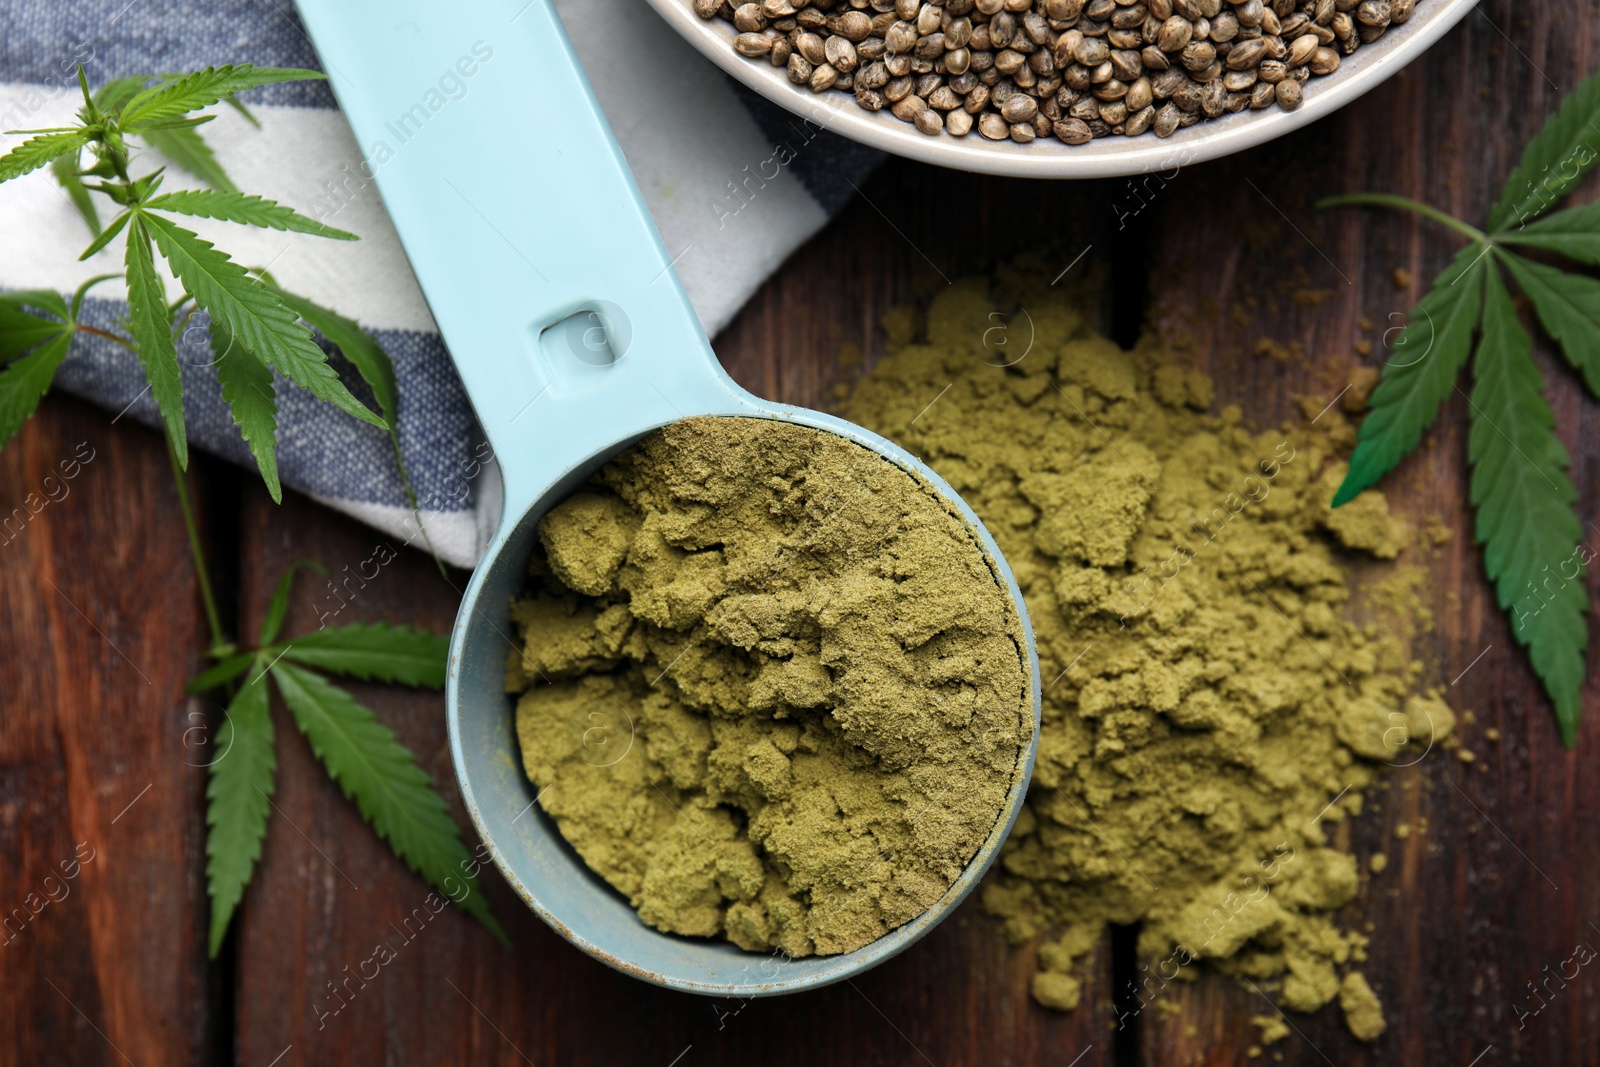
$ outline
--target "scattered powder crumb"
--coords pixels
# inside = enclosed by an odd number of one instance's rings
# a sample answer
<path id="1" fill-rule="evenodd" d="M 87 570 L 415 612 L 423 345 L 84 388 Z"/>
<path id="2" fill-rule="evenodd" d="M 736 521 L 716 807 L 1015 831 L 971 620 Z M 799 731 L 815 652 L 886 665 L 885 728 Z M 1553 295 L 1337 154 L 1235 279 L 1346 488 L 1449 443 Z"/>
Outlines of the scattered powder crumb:
<path id="1" fill-rule="evenodd" d="M 1412 830 L 1411 826 L 1405 823 L 1397 824 L 1394 830 L 1394 836 L 1402 840 L 1406 840 L 1411 836 Z"/>
<path id="2" fill-rule="evenodd" d="M 1337 291 L 1330 288 L 1322 289 L 1300 289 L 1293 292 L 1291 298 L 1295 304 L 1303 308 L 1316 309 L 1330 299 L 1337 295 Z"/>
<path id="3" fill-rule="evenodd" d="M 1031 988 L 1033 997 L 1041 1005 L 1063 1011 L 1071 1011 L 1079 1005 L 1081 993 L 1081 984 L 1078 979 L 1058 971 L 1046 971 L 1038 971 L 1033 978 Z"/>
<path id="4" fill-rule="evenodd" d="M 1484 730 L 1483 735 L 1484 739 L 1492 743 L 1498 743 L 1501 737 L 1500 731 L 1496 728 L 1491 727 Z"/>
<path id="5" fill-rule="evenodd" d="M 1345 975 L 1340 986 L 1339 999 L 1350 1032 L 1358 1039 L 1367 1042 L 1373 1042 L 1387 1029 L 1380 1002 L 1362 972 L 1352 971 Z"/>
<path id="6" fill-rule="evenodd" d="M 1318 517 L 1320 526 L 1334 534 L 1345 547 L 1363 550 L 1380 559 L 1394 559 L 1411 540 L 1409 524 L 1390 514 L 1386 497 L 1378 490 L 1367 490 L 1339 508 L 1333 508 L 1324 503 Z M 1347 463 L 1339 462 L 1328 465 L 1317 491 L 1324 501 L 1331 500 L 1348 471 Z"/>
<path id="7" fill-rule="evenodd" d="M 1046 686 L 1039 751 L 1030 796 L 982 897 L 1016 943 L 1036 942 L 1039 972 L 1068 976 L 1113 924 L 1139 924 L 1144 1004 L 1157 1003 L 1168 981 L 1195 978 L 1197 965 L 1281 987 L 1281 1006 L 1310 1012 L 1339 998 L 1342 975 L 1365 954 L 1367 940 L 1334 920 L 1362 889 L 1356 858 L 1331 846 L 1319 814 L 1343 793 L 1328 822 L 1360 810 L 1360 800 L 1402 746 L 1448 733 L 1455 720 L 1441 699 L 1413 693 L 1416 671 L 1393 627 L 1354 623 L 1343 612 L 1356 589 L 1350 554 L 1394 558 L 1412 535 L 1372 491 L 1335 514 L 1328 509 L 1353 432 L 1337 406 L 1315 425 L 1264 433 L 1248 427 L 1236 405 L 1208 415 L 1212 386 L 1153 337 L 1127 352 L 1095 333 L 1044 273 L 1008 279 L 999 301 L 984 280 L 961 280 L 935 297 L 916 340 L 893 344 L 840 410 L 922 456 L 966 497 L 1001 545 L 1028 602 Z M 984 362 L 982 340 L 992 316 L 1026 305 L 1036 326 L 1027 358 L 1005 369 Z M 1046 980 L 1033 987 L 1045 1004 L 1070 987 Z M 1287 358 L 1288 348 L 1264 340 L 1260 353 Z M 944 389 L 938 408 L 917 416 Z"/>
<path id="8" fill-rule="evenodd" d="M 1412 273 L 1407 269 L 1403 267 L 1396 267 L 1393 272 L 1393 283 L 1396 289 L 1403 290 L 1409 289 L 1413 284 L 1414 279 Z"/>
<path id="9" fill-rule="evenodd" d="M 1366 339 L 1362 339 L 1355 342 L 1353 346 L 1355 353 L 1363 358 L 1367 358 L 1371 356 L 1373 352 L 1373 345 L 1371 341 Z"/>
<path id="10" fill-rule="evenodd" d="M 1350 372 L 1350 387 L 1341 400 L 1343 408 L 1349 414 L 1359 414 L 1366 410 L 1371 395 L 1382 376 L 1379 368 L 1359 364 Z"/>
<path id="11" fill-rule="evenodd" d="M 1258 357 L 1270 358 L 1278 362 L 1286 364 L 1303 355 L 1304 347 L 1302 342 L 1296 341 L 1287 344 L 1268 338 L 1263 337 L 1258 340 L 1253 349 L 1253 354 Z"/>
<path id="12" fill-rule="evenodd" d="M 1476 758 L 1476 754 L 1470 749 L 1463 747 L 1457 749 L 1456 754 L 1457 759 L 1464 763 L 1472 763 Z"/>
<path id="13" fill-rule="evenodd" d="M 1261 1042 L 1265 1046 L 1270 1046 L 1288 1037 L 1291 1031 L 1285 1020 L 1277 1015 L 1258 1015 L 1252 1017 L 1251 1023 L 1259 1029 Z"/>
<path id="14" fill-rule="evenodd" d="M 1386 854 L 1380 852 L 1372 854 L 1369 859 L 1369 868 L 1372 873 L 1376 874 L 1380 874 L 1387 868 L 1388 860 Z"/>
<path id="15" fill-rule="evenodd" d="M 1370 332 L 1374 327 L 1374 322 L 1368 317 L 1364 315 L 1358 319 L 1358 328 L 1363 332 Z"/>
<path id="16" fill-rule="evenodd" d="M 1453 531 L 1440 516 L 1430 516 L 1424 523 L 1420 532 L 1419 541 L 1431 548 L 1438 549 L 1450 543 L 1453 539 Z"/>

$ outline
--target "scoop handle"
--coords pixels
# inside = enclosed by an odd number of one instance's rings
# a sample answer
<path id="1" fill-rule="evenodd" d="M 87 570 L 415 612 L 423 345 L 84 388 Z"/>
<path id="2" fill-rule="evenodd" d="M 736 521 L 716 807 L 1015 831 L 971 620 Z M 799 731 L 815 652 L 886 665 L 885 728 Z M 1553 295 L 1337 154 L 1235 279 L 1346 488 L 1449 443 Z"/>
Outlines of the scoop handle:
<path id="1" fill-rule="evenodd" d="M 299 0 L 299 10 L 363 156 L 362 176 L 374 178 L 420 285 L 498 459 L 506 482 L 505 513 L 513 517 L 563 474 L 565 466 L 616 440 L 692 414 L 729 413 L 745 396 L 722 371 L 550 0 L 477 0 L 459 5 L 432 0 Z"/>

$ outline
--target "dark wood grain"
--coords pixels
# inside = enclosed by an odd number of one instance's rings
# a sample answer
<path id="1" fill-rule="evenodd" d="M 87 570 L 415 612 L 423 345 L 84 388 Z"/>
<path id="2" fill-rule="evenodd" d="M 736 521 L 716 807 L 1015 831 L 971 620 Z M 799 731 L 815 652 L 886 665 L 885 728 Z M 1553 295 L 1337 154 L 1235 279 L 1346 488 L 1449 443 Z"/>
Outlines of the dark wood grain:
<path id="1" fill-rule="evenodd" d="M 207 642 L 165 452 L 158 436 L 129 426 L 108 427 L 108 415 L 78 403 L 53 399 L 0 456 L 0 505 L 13 520 L 0 537 L 0 657 L 6 706 L 0 717 L 0 904 L 7 924 L 0 936 L 0 1016 L 5 1020 L 0 1063 L 191 1063 L 205 1054 L 210 1011 L 204 960 L 201 797 L 204 755 L 185 731 L 203 724 L 202 709 L 185 697 L 184 686 Z"/>

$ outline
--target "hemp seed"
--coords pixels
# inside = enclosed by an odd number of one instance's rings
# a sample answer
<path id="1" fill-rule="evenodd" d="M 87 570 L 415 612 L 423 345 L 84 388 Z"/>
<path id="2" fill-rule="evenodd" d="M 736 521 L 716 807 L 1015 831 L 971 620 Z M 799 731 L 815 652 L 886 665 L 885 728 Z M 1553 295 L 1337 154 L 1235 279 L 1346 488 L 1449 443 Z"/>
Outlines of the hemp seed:
<path id="1" fill-rule="evenodd" d="M 688 0 L 698 17 L 731 23 L 735 52 L 785 70 L 791 83 L 814 92 L 848 91 L 864 111 L 888 111 L 928 136 L 969 136 L 1025 144 L 1044 136 L 1072 146 L 1110 135 L 1170 137 L 1176 130 L 1225 114 L 1276 106 L 1289 112 L 1302 106 L 1309 79 L 1335 74 L 1345 57 L 1413 17 L 1418 0 L 744 0 Z"/>

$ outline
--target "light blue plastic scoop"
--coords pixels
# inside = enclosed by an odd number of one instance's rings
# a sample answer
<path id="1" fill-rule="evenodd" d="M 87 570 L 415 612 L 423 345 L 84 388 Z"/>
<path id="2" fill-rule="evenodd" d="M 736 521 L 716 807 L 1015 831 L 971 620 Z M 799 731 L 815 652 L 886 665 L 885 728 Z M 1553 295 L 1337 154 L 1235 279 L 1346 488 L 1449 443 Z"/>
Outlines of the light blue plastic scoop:
<path id="1" fill-rule="evenodd" d="M 1037 743 L 1039 670 L 1025 604 L 999 549 L 970 508 L 928 467 L 892 443 L 840 418 L 758 399 L 726 377 L 712 351 L 549 0 L 477 0 L 463 4 L 401 0 L 299 0 L 301 13 L 500 465 L 505 487 L 502 521 L 466 592 L 453 634 L 447 695 L 450 742 L 465 805 L 504 877 L 540 917 L 581 950 L 627 973 L 670 988 L 728 997 L 768 995 L 815 987 L 849 977 L 902 951 L 940 921 L 981 879 L 1013 824 L 1026 791 Z M 524 583 L 538 520 L 610 458 L 652 430 L 690 416 L 743 416 L 782 420 L 836 433 L 883 455 L 943 493 L 971 526 L 1013 601 L 1026 634 L 1035 733 L 1018 759 L 1005 807 L 982 849 L 934 908 L 862 949 L 836 956 L 793 959 L 748 954 L 729 944 L 663 934 L 645 925 L 625 900 L 588 869 L 534 802 L 535 792 L 523 772 L 503 675 L 514 634 L 507 605 Z"/>

